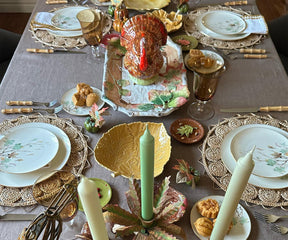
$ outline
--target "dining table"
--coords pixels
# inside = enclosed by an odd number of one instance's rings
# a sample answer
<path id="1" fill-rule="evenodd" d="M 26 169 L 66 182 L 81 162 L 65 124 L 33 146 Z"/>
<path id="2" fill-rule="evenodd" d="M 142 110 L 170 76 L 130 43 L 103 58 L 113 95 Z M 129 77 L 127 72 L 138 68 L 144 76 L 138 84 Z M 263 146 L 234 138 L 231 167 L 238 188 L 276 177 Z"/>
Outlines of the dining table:
<path id="1" fill-rule="evenodd" d="M 171 136 L 171 155 L 161 174 L 153 180 L 157 183 L 161 182 L 165 177 L 170 176 L 170 185 L 187 198 L 187 207 L 184 216 L 175 224 L 182 227 L 188 239 L 198 239 L 192 229 L 190 221 L 190 213 L 194 204 L 201 198 L 216 195 L 225 196 L 225 190 L 222 175 L 217 175 L 218 164 L 214 166 L 210 156 L 206 150 L 212 147 L 212 139 L 222 141 L 220 137 L 227 133 L 227 128 L 241 121 L 255 123 L 270 124 L 280 121 L 283 127 L 287 126 L 288 112 L 250 112 L 246 113 L 236 112 L 219 112 L 223 108 L 232 108 L 274 106 L 287 106 L 288 84 L 288 78 L 271 38 L 268 34 L 261 37 L 252 47 L 266 49 L 268 57 L 264 59 L 246 59 L 242 58 L 232 59 L 220 49 L 199 42 L 198 48 L 216 51 L 224 58 L 226 70 L 220 77 L 216 92 L 211 101 L 215 110 L 215 114 L 211 119 L 199 121 L 204 128 L 204 136 L 201 141 L 191 144 L 185 144 L 178 141 Z M 75 88 L 78 83 L 83 82 L 101 90 L 103 85 L 104 65 L 104 59 L 96 63 L 87 63 L 86 59 L 90 52 L 90 46 L 71 49 L 78 51 L 83 51 L 87 54 L 58 53 L 46 54 L 30 53 L 25 50 L 29 48 L 51 48 L 36 39 L 33 35 L 29 24 L 36 12 L 46 12 L 65 6 L 74 6 L 77 1 L 69 1 L 65 4 L 47 4 L 41 0 L 37 0 L 31 16 L 0 86 L 0 109 L 10 108 L 5 103 L 10 100 L 27 100 L 45 102 L 56 99 L 59 103 L 63 95 L 70 89 Z M 57 121 L 56 126 L 69 125 L 74 130 L 69 132 L 72 155 L 76 152 L 77 140 L 84 142 L 86 163 L 75 169 L 88 177 L 105 180 L 111 187 L 112 191 L 111 204 L 117 204 L 128 211 L 128 207 L 125 193 L 129 188 L 129 179 L 123 176 L 112 176 L 111 171 L 98 163 L 95 159 L 93 151 L 102 135 L 113 127 L 123 123 L 146 122 L 163 123 L 170 137 L 170 126 L 176 119 L 189 118 L 187 108 L 195 99 L 192 93 L 193 72 L 186 68 L 187 83 L 190 93 L 190 99 L 183 105 L 172 112 L 163 116 L 130 116 L 122 111 L 118 111 L 107 103 L 103 106 L 108 108 L 104 117 L 105 123 L 97 133 L 91 133 L 85 130 L 84 123 L 86 116 L 71 114 L 63 110 L 52 117 L 50 122 Z M 251 222 L 251 230 L 247 240 L 284 239 L 284 235 L 271 231 L 271 224 L 256 220 L 254 216 L 255 211 L 262 213 L 281 215 L 287 215 L 288 195 L 285 188 L 272 188 L 256 188 L 256 197 L 250 199 L 246 198 L 239 201 L 248 214 Z M 45 208 L 36 204 L 25 204 L 25 188 L 20 187 L 8 188 L 0 184 L 0 215 L 7 213 L 39 214 Z M 175 183 L 177 171 L 172 168 L 177 164 L 177 159 L 183 159 L 200 172 L 201 176 L 199 182 L 194 189 L 186 184 Z M 0 239 L 15 240 L 19 236 L 23 229 L 29 225 L 30 221 L 4 221 L 0 220 Z M 7 126 L 15 120 L 21 124 L 20 118 L 24 116 L 24 122 L 36 114 L 35 121 L 45 121 L 50 114 L 43 112 L 30 114 L 0 114 L 0 122 L 5 122 Z M 202 7 L 219 5 L 223 4 L 225 0 L 204 0 L 200 1 L 188 0 L 189 12 Z M 75 226 L 79 228 L 76 217 L 72 224 L 65 223 L 67 227 L 59 239 L 75 239 Z M 249 0 L 247 5 L 231 6 L 256 15 L 260 14 L 254 0 Z M 168 12 L 176 10 L 176 4 L 172 1 L 163 9 Z M 11 204 L 9 194 L 21 196 Z M 168 35 L 186 34 L 183 28 Z M 137 14 L 143 14 L 143 11 L 129 10 L 130 16 Z M 288 227 L 288 220 L 280 220 L 278 224 Z M 105 12 L 108 6 L 96 6 Z M 97 7 L 89 0 L 86 4 L 91 7 Z M 113 143 L 106 150 L 113 152 Z M 69 164 L 63 168 L 72 169 Z M 73 235 L 69 234 L 69 227 Z M 267 200 L 271 195 L 273 199 Z M 103 54 L 106 49 L 102 48 Z M 183 51 L 184 56 L 188 53 Z"/>

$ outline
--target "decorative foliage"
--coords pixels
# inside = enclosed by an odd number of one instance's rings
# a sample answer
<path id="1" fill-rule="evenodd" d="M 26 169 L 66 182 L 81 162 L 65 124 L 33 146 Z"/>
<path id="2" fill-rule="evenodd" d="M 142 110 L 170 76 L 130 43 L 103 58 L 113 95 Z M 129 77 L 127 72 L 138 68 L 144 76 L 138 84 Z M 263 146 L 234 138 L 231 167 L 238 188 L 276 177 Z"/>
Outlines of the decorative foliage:
<path id="1" fill-rule="evenodd" d="M 177 134 L 180 134 L 181 136 L 185 135 L 186 137 L 190 137 L 188 136 L 193 133 L 194 127 L 193 127 L 189 125 L 186 125 L 182 126 L 177 129 Z"/>
<path id="2" fill-rule="evenodd" d="M 160 185 L 154 189 L 154 217 L 150 223 L 148 224 L 143 221 L 141 217 L 141 192 L 139 184 L 137 183 L 135 179 L 130 179 L 129 185 L 129 189 L 126 193 L 127 202 L 130 209 L 131 213 L 121 208 L 117 205 L 108 204 L 103 209 L 107 211 L 103 214 L 106 222 L 108 222 L 113 225 L 118 224 L 121 226 L 116 228 L 116 236 L 125 237 L 136 234 L 132 240 L 172 240 L 177 239 L 175 235 L 181 236 L 182 238 L 186 239 L 185 234 L 181 227 L 174 224 L 173 223 L 179 220 L 184 215 L 186 207 L 187 201 L 184 195 L 169 187 L 169 177 L 166 177 Z"/>
<path id="3" fill-rule="evenodd" d="M 95 102 L 92 106 L 90 112 L 89 110 L 89 114 L 91 117 L 91 121 L 92 119 L 95 123 L 95 127 L 97 127 L 101 128 L 102 126 L 105 122 L 104 117 L 103 119 L 102 115 L 108 108 L 109 107 L 104 108 L 103 107 L 100 111 L 96 103 Z"/>
<path id="4" fill-rule="evenodd" d="M 191 185 L 193 189 L 194 189 L 196 185 L 199 181 L 200 179 L 200 175 L 199 171 L 190 166 L 185 160 L 181 159 L 176 159 L 179 164 L 174 166 L 173 169 L 178 170 L 178 172 L 176 176 L 176 183 L 180 183 L 185 182 L 189 185 Z"/>

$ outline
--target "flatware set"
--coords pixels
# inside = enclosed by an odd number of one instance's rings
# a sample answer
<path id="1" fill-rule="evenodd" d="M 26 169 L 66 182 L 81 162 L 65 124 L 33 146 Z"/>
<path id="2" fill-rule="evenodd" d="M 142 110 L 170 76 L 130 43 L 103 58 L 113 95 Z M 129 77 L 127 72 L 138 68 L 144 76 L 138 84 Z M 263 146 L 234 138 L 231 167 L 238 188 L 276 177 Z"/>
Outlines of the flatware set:
<path id="1" fill-rule="evenodd" d="M 86 54 L 86 52 L 82 51 L 78 51 L 57 49 L 39 49 L 33 48 L 29 48 L 25 50 L 28 52 L 35 53 L 43 53 L 47 54 L 56 53 L 67 53 L 82 54 Z"/>
<path id="2" fill-rule="evenodd" d="M 28 108 L 19 108 L 3 109 L 2 108 L 1 113 L 6 114 L 25 113 L 42 112 L 44 112 L 43 111 L 51 114 L 55 114 L 59 112 L 63 109 L 63 106 L 61 104 L 60 106 L 53 108 L 34 108 L 30 107 Z"/>
<path id="3" fill-rule="evenodd" d="M 18 106 L 33 106 L 31 105 L 39 106 L 43 106 L 50 107 L 54 106 L 57 102 L 56 98 L 55 100 L 49 102 L 45 102 L 29 101 L 6 101 L 6 104 L 9 106 L 17 105 Z"/>

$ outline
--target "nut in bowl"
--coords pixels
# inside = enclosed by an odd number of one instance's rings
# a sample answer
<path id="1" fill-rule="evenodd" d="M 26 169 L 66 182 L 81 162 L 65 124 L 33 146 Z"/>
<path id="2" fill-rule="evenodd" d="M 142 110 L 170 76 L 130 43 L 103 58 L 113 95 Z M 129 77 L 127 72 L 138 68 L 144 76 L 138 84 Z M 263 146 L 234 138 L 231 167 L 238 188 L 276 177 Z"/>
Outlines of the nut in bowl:
<path id="1" fill-rule="evenodd" d="M 177 13 L 173 11 L 168 14 L 167 12 L 162 9 L 158 10 L 156 10 L 152 12 L 152 14 L 160 19 L 164 24 L 166 28 L 168 33 L 171 32 L 175 31 L 181 28 L 182 26 L 182 21 L 183 17 L 181 14 L 177 14 Z"/>

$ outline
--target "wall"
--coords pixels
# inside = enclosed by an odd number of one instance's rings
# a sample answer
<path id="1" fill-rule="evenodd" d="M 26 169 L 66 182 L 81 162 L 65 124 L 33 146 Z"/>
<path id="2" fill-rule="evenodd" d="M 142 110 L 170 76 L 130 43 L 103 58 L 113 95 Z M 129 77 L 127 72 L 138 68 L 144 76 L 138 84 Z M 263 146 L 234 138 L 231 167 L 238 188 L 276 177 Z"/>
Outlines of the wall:
<path id="1" fill-rule="evenodd" d="M 36 2 L 36 0 L 0 0 L 0 12 L 28 12 L 26 13 L 32 12 L 33 9 Z"/>

